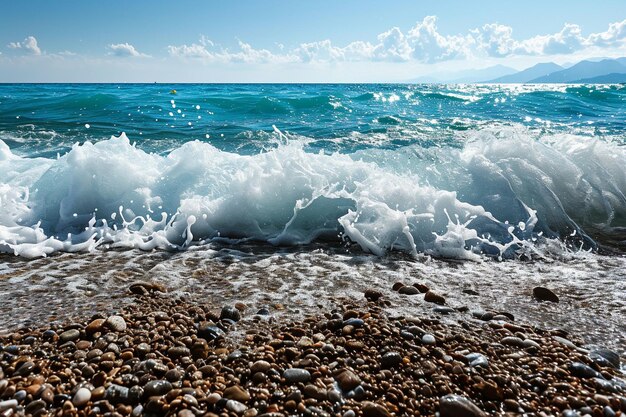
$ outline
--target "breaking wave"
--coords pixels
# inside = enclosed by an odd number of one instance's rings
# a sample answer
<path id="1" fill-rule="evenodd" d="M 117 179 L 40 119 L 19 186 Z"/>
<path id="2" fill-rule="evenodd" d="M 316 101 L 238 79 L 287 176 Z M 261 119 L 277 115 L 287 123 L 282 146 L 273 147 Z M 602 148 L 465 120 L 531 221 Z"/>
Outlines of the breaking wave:
<path id="1" fill-rule="evenodd" d="M 136 147 L 124 134 L 98 143 L 75 144 L 69 152 L 55 159 L 17 156 L 0 139 L 0 251 L 26 257 L 39 257 L 61 251 L 88 251 L 99 247 L 177 250 L 218 240 L 255 240 L 277 245 L 298 245 L 322 241 L 334 245 L 354 245 L 380 256 L 390 251 L 402 251 L 415 256 L 420 253 L 447 258 L 479 260 L 485 257 L 505 258 L 541 256 L 541 247 L 556 242 L 564 250 L 626 249 L 626 149 L 616 143 L 561 133 L 536 139 L 523 127 L 482 129 L 456 147 L 423 148 L 415 144 L 395 149 L 365 149 L 348 154 L 307 151 L 305 138 L 289 137 L 276 133 L 283 143 L 265 151 L 251 155 L 231 153 L 204 142 L 187 142 L 165 155 L 152 154 Z"/>

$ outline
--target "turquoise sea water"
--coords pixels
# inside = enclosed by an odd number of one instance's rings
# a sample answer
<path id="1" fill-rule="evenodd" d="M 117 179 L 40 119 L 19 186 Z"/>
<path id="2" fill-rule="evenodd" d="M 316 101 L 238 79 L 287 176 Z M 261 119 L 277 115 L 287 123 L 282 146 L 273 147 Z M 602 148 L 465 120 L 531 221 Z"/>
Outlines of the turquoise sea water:
<path id="1" fill-rule="evenodd" d="M 0 86 L 0 251 L 33 258 L 60 251 L 84 251 L 108 247 L 179 250 L 217 240 L 267 242 L 277 246 L 315 243 L 354 246 L 379 255 L 392 251 L 460 259 L 534 257 L 549 246 L 565 251 L 590 250 L 621 252 L 626 246 L 626 87 L 621 85 L 323 85 L 4 84 Z"/>

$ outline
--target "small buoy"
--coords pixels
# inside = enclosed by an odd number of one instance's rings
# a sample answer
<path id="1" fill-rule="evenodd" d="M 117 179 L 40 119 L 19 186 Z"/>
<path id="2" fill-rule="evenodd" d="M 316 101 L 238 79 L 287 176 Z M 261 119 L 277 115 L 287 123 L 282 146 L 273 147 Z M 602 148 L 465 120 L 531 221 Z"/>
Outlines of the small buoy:
<path id="1" fill-rule="evenodd" d="M 173 88 L 170 92 L 170 94 L 177 94 L 177 91 L 174 89 Z"/>

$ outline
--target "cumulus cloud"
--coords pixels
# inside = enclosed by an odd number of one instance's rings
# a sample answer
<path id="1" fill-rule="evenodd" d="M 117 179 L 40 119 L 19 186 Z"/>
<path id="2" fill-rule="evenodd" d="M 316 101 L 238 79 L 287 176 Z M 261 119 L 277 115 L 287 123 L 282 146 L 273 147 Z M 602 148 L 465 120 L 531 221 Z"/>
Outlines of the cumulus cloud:
<path id="1" fill-rule="evenodd" d="M 259 63 L 282 62 L 292 62 L 297 60 L 295 56 L 288 54 L 275 54 L 266 49 L 256 49 L 246 42 L 238 41 L 238 45 L 239 49 L 235 51 L 220 48 L 207 38 L 203 36 L 199 43 L 185 44 L 177 46 L 171 45 L 167 47 L 169 55 L 174 57 L 196 59 L 202 59 L 227 63 L 229 62 L 240 63 Z"/>
<path id="2" fill-rule="evenodd" d="M 516 40 L 512 27 L 496 23 L 490 23 L 471 30 L 464 34 L 443 34 L 437 29 L 437 16 L 427 16 L 405 32 L 396 26 L 378 35 L 375 42 L 357 40 L 344 46 L 334 45 L 330 39 L 303 43 L 289 50 L 283 47 L 276 53 L 266 49 L 256 49 L 248 43 L 239 40 L 238 49 L 233 51 L 219 47 L 204 36 L 196 43 L 175 46 L 171 45 L 167 48 L 170 56 L 224 62 L 261 63 L 292 63 L 359 61 L 413 62 L 430 63 L 474 57 L 490 57 L 499 58 L 517 55 L 546 55 L 569 54 L 589 48 L 608 48 L 626 46 L 626 21 L 611 23 L 606 31 L 584 35 L 581 26 L 574 24 L 566 23 L 558 33 L 538 35 L 527 39 Z"/>
<path id="3" fill-rule="evenodd" d="M 12 49 L 21 50 L 31 55 L 41 55 L 42 53 L 41 49 L 39 48 L 37 39 L 33 36 L 29 36 L 21 42 L 12 42 L 8 44 L 8 47 Z"/>
<path id="4" fill-rule="evenodd" d="M 106 47 L 109 49 L 111 55 L 119 57 L 149 57 L 149 55 L 141 53 L 132 45 L 128 43 L 120 43 L 116 44 L 111 44 Z"/>

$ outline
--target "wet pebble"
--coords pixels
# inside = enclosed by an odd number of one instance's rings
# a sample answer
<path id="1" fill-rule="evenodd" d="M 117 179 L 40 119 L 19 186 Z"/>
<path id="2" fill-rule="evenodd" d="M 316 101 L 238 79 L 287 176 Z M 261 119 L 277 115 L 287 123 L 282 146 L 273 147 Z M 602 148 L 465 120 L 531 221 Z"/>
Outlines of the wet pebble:
<path id="1" fill-rule="evenodd" d="M 345 370 L 335 377 L 338 384 L 342 391 L 346 392 L 350 391 L 354 389 L 361 384 L 360 378 L 353 372 L 349 370 Z"/>
<path id="2" fill-rule="evenodd" d="M 114 315 L 107 318 L 104 324 L 110 329 L 115 332 L 122 332 L 126 330 L 127 326 L 126 322 L 124 318 L 118 315 Z"/>
<path id="3" fill-rule="evenodd" d="M 384 295 L 380 291 L 372 289 L 366 289 L 364 293 L 365 298 L 370 301 L 377 301 Z"/>
<path id="4" fill-rule="evenodd" d="M 77 407 L 82 407 L 87 404 L 91 398 L 91 392 L 89 389 L 85 388 L 80 388 L 75 394 L 72 400 L 72 403 Z"/>
<path id="5" fill-rule="evenodd" d="M 232 386 L 225 389 L 223 393 L 223 397 L 225 398 L 243 402 L 250 400 L 250 396 L 248 392 L 239 386 Z"/>
<path id="6" fill-rule="evenodd" d="M 231 320 L 235 322 L 239 321 L 241 317 L 241 315 L 240 311 L 236 308 L 232 306 L 224 306 L 221 311 L 220 316 L 220 320 L 226 319 Z"/>
<path id="7" fill-rule="evenodd" d="M 402 362 L 402 356 L 397 352 L 392 351 L 384 354 L 381 358 L 381 367 L 384 368 L 392 368 L 397 366 L 401 364 Z"/>
<path id="8" fill-rule="evenodd" d="M 14 399 L 9 400 L 1 401 L 0 402 L 0 412 L 5 412 L 3 411 L 15 409 L 18 407 L 18 401 Z"/>
<path id="9" fill-rule="evenodd" d="M 424 334 L 421 339 L 422 343 L 426 345 L 435 345 L 436 343 L 436 339 L 434 335 L 430 334 L 426 333 L 428 334 Z"/>
<path id="10" fill-rule="evenodd" d="M 392 417 L 391 413 L 383 406 L 379 404 L 371 402 L 365 402 L 362 407 L 363 417 Z"/>
<path id="11" fill-rule="evenodd" d="M 591 378 L 598 377 L 601 375 L 592 368 L 582 363 L 578 362 L 574 362 L 569 365 L 569 369 L 572 375 L 581 378 Z"/>
<path id="12" fill-rule="evenodd" d="M 164 395 L 172 390 L 172 385 L 169 381 L 163 380 L 155 380 L 151 381 L 144 385 L 144 394 L 146 397 L 159 396 Z"/>
<path id="13" fill-rule="evenodd" d="M 247 410 L 247 406 L 238 401 L 234 400 L 228 400 L 226 403 L 226 407 L 228 410 L 237 414 L 241 414 L 243 413 Z"/>
<path id="14" fill-rule="evenodd" d="M 75 329 L 71 329 L 63 332 L 59 335 L 59 341 L 61 344 L 76 340 L 80 337 L 80 333 L 79 330 Z"/>
<path id="15" fill-rule="evenodd" d="M 416 287 L 412 286 L 404 286 L 400 288 L 399 287 L 398 293 L 404 295 L 416 295 L 420 293 L 418 289 Z"/>
<path id="16" fill-rule="evenodd" d="M 425 293 L 424 301 L 425 299 L 425 301 L 433 303 L 442 305 L 445 304 L 445 298 L 437 293 L 431 290 L 429 290 L 429 291 Z"/>
<path id="17" fill-rule="evenodd" d="M 558 303 L 559 299 L 557 295 L 552 291 L 544 287 L 539 286 L 534 288 L 533 289 L 533 297 L 538 300 L 540 301 L 544 301 Z"/>
<path id="18" fill-rule="evenodd" d="M 440 408 L 439 406 L 440 417 L 487 417 L 487 414 L 476 406 L 472 401 L 462 396 L 449 394 L 440 399 Z"/>
<path id="19" fill-rule="evenodd" d="M 287 383 L 302 383 L 310 381 L 311 375 L 308 370 L 297 368 L 286 369 L 283 373 L 283 377 Z"/>

